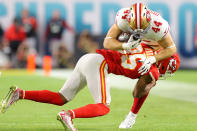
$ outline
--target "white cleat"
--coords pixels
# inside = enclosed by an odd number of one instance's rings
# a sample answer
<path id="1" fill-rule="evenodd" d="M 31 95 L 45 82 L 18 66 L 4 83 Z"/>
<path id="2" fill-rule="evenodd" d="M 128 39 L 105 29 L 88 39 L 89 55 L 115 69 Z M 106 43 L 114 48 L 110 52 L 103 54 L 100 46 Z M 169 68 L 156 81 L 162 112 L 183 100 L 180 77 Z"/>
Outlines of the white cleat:
<path id="1" fill-rule="evenodd" d="M 131 127 L 135 124 L 135 120 L 137 115 L 132 113 L 131 111 L 126 117 L 124 121 L 120 123 L 122 124 L 119 125 L 119 128 L 125 129 L 128 128 L 133 128 Z"/>
<path id="2" fill-rule="evenodd" d="M 5 113 L 10 106 L 14 103 L 19 100 L 20 93 L 20 89 L 18 88 L 16 87 L 18 86 L 14 86 L 10 87 L 10 89 L 8 93 L 5 98 L 1 101 L 0 106 L 0 111 L 1 113 Z"/>
<path id="3" fill-rule="evenodd" d="M 73 131 L 77 131 L 77 130 L 74 126 L 73 121 L 72 123 L 72 118 L 68 115 L 67 115 L 65 111 L 62 111 L 58 113 L 57 116 L 57 120 L 59 120 L 62 124 L 64 126 L 65 130 Z"/>

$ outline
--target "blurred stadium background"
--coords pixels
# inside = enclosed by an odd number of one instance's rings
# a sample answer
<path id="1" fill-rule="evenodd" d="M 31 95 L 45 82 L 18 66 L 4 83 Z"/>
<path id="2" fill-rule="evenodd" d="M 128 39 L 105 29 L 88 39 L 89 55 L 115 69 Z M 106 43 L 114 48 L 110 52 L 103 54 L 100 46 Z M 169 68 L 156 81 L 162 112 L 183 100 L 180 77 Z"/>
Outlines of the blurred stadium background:
<path id="1" fill-rule="evenodd" d="M 2 99 L 11 85 L 17 85 L 23 89 L 30 90 L 34 90 L 47 89 L 55 91 L 59 90 L 71 72 L 78 59 L 84 54 L 95 52 L 95 49 L 103 48 L 102 43 L 105 36 L 109 28 L 114 22 L 116 12 L 121 8 L 129 6 L 137 1 L 125 0 L 35 0 L 0 0 L 0 70 L 3 74 L 0 78 L 0 99 Z M 167 0 L 163 1 L 153 0 L 140 1 L 147 4 L 149 8 L 160 13 L 169 23 L 171 27 L 171 32 L 179 53 L 181 60 L 181 66 L 174 76 L 166 80 L 160 80 L 156 86 L 151 92 L 150 96 L 140 113 L 133 131 L 197 131 L 197 115 L 196 111 L 197 107 L 197 29 L 197 0 Z M 74 101 L 62 107 L 58 107 L 50 105 L 34 103 L 29 101 L 24 101 L 20 102 L 10 109 L 6 114 L 0 115 L 0 131 L 52 131 L 57 131 L 63 129 L 61 125 L 55 121 L 56 113 L 64 108 L 68 109 L 78 107 L 93 102 L 87 88 L 77 96 Z M 83 119 L 75 120 L 76 126 L 80 130 L 88 130 L 113 131 L 118 130 L 118 126 L 128 112 L 133 101 L 131 91 L 136 81 L 120 76 L 110 75 L 109 79 L 112 89 L 112 98 L 111 113 L 104 117 L 92 119 Z"/>

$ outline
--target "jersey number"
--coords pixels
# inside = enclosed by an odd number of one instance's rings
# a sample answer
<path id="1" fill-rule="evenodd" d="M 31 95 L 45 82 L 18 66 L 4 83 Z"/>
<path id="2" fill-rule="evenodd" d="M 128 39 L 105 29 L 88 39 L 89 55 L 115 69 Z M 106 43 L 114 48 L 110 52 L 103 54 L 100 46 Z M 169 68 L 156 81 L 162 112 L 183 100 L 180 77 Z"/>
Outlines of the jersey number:
<path id="1" fill-rule="evenodd" d="M 152 27 L 152 30 L 156 33 L 160 31 L 160 28 L 157 28 L 163 24 L 160 22 L 154 21 L 154 24 L 158 27 Z"/>
<path id="2" fill-rule="evenodd" d="M 137 66 L 138 60 L 140 60 L 144 61 L 145 57 L 144 54 L 136 54 L 132 55 L 128 55 L 130 56 L 126 55 L 121 56 L 121 62 L 122 60 L 121 65 L 121 66 L 126 69 L 132 70 L 136 70 L 135 69 Z"/>

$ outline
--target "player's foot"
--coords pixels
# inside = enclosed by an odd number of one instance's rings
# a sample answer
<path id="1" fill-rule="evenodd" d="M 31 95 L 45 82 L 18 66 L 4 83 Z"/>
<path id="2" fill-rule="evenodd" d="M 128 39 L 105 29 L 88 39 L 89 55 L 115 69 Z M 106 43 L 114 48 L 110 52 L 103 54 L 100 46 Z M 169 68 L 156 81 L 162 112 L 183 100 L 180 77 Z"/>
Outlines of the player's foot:
<path id="1" fill-rule="evenodd" d="M 18 87 L 17 89 L 17 86 L 14 86 L 10 87 L 10 89 L 8 93 L 5 98 L 1 101 L 0 106 L 0 111 L 1 113 L 5 113 L 10 106 L 14 103 L 19 100 L 20 92 L 21 91 Z"/>
<path id="2" fill-rule="evenodd" d="M 73 131 L 77 131 L 77 129 L 75 128 L 73 123 L 72 120 L 71 116 L 65 113 L 67 112 L 64 111 L 62 111 L 58 113 L 57 116 L 57 120 L 59 120 L 62 124 L 64 126 L 65 130 Z"/>
<path id="3" fill-rule="evenodd" d="M 131 127 L 135 124 L 135 120 L 137 115 L 132 113 L 133 112 L 130 112 L 125 119 L 119 126 L 119 128 L 133 128 Z"/>

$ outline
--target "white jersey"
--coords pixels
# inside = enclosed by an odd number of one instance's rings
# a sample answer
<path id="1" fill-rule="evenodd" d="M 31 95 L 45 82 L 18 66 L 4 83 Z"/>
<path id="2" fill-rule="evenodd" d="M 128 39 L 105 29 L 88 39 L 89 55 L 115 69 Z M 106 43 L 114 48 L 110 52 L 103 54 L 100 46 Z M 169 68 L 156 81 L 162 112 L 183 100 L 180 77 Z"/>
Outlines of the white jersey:
<path id="1" fill-rule="evenodd" d="M 152 10 L 148 10 L 150 11 L 151 18 L 150 25 L 148 28 L 149 28 L 145 34 L 142 35 L 144 35 L 143 40 L 154 41 L 158 41 L 162 39 L 169 31 L 169 25 L 167 21 L 163 19 L 159 13 L 151 11 Z M 123 31 L 124 32 L 126 32 L 131 33 L 131 29 L 128 23 L 127 19 L 125 19 L 125 15 L 129 9 L 130 8 L 123 8 L 119 10 L 116 16 L 116 17 L 115 21 L 119 29 Z"/>

